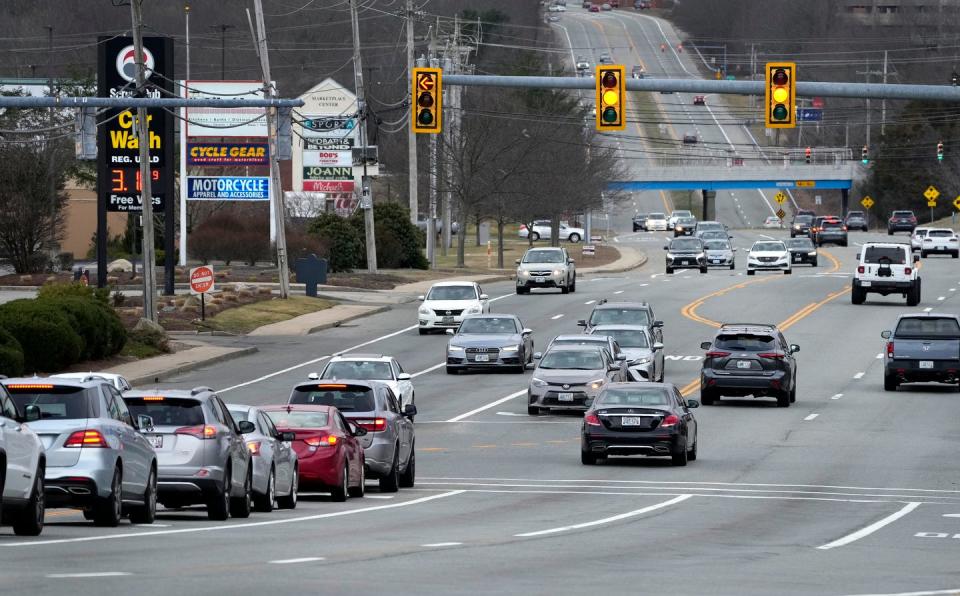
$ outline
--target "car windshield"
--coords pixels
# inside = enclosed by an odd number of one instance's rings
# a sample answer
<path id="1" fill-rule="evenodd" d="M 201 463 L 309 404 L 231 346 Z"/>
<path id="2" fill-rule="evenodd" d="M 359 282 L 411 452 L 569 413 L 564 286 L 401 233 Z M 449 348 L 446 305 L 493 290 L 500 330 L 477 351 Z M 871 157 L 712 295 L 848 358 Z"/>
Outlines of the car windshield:
<path id="1" fill-rule="evenodd" d="M 788 246 L 791 248 L 808 249 L 812 250 L 814 247 L 813 243 L 811 239 L 804 237 L 799 238 L 795 238 L 788 241 Z"/>
<path id="2" fill-rule="evenodd" d="M 955 233 L 951 230 L 932 230 L 928 233 L 928 237 L 952 237 Z"/>
<path id="3" fill-rule="evenodd" d="M 900 320 L 896 330 L 895 337 L 900 338 L 941 338 L 960 339 L 960 324 L 952 317 L 919 317 L 915 318 L 904 318 Z"/>
<path id="4" fill-rule="evenodd" d="M 470 285 L 464 285 L 460 286 L 433 286 L 426 298 L 428 300 L 477 300 L 477 294 L 474 286 Z"/>
<path id="5" fill-rule="evenodd" d="M 775 350 L 776 346 L 775 338 L 769 335 L 749 334 L 735 334 L 731 335 L 719 335 L 715 340 L 715 348 L 719 350 L 740 351 L 764 351 Z"/>
<path id="6" fill-rule="evenodd" d="M 676 220 L 678 224 L 686 225 L 695 224 L 697 220 L 693 217 L 680 217 Z"/>
<path id="7" fill-rule="evenodd" d="M 594 407 L 623 405 L 628 406 L 666 406 L 670 404 L 670 397 L 665 389 L 627 389 L 615 388 L 604 391 L 595 401 Z"/>
<path id="8" fill-rule="evenodd" d="M 531 250 L 526 253 L 523 258 L 523 263 L 562 263 L 564 262 L 562 250 Z"/>
<path id="9" fill-rule="evenodd" d="M 913 235 L 918 237 L 923 236 L 925 236 L 929 230 L 926 228 L 915 228 Z"/>
<path id="10" fill-rule="evenodd" d="M 718 240 L 716 239 L 722 240 L 728 238 L 727 232 L 720 230 L 708 230 L 700 232 L 699 236 L 701 240 Z"/>
<path id="11" fill-rule="evenodd" d="M 605 329 L 603 330 L 593 330 L 592 335 L 600 335 L 613 337 L 622 348 L 650 348 L 647 336 L 642 330 L 628 329 Z"/>
<path id="12" fill-rule="evenodd" d="M 327 379 L 383 380 L 393 380 L 392 370 L 389 362 L 377 361 L 343 360 L 329 363 L 320 378 Z"/>
<path id="13" fill-rule="evenodd" d="M 683 211 L 676 211 L 672 212 L 673 216 L 678 218 L 687 217 L 691 217 L 692 215 L 691 211 L 685 210 L 681 210 Z"/>
<path id="14" fill-rule="evenodd" d="M 482 317 L 480 318 L 468 318 L 464 320 L 460 326 L 458 333 L 463 334 L 514 334 L 519 332 L 517 324 L 514 319 L 506 317 L 500 317 L 492 318 Z"/>
<path id="15" fill-rule="evenodd" d="M 598 351 L 552 351 L 547 353 L 541 361 L 539 368 L 546 369 L 589 370 L 597 370 L 604 369 L 603 360 Z"/>
<path id="16" fill-rule="evenodd" d="M 722 240 L 708 240 L 704 242 L 705 250 L 719 251 L 730 250 L 730 245 L 728 241 Z"/>
<path id="17" fill-rule="evenodd" d="M 724 230 L 723 225 L 718 222 L 700 222 L 698 225 L 698 230 Z"/>
<path id="18" fill-rule="evenodd" d="M 906 263 L 906 251 L 903 247 L 895 246 L 867 246 L 864 252 L 864 262 L 868 264 L 878 264 L 880 263 L 902 265 Z"/>
<path id="19" fill-rule="evenodd" d="M 806 215 L 797 215 L 794 219 L 794 223 L 799 224 L 808 224 L 812 222 L 814 216 Z"/>
<path id="20" fill-rule="evenodd" d="M 636 325 L 647 326 L 650 324 L 650 320 L 648 311 L 644 309 L 616 308 L 603 308 L 594 310 L 589 321 L 591 326 L 610 324 Z"/>
<path id="21" fill-rule="evenodd" d="M 161 396 L 146 396 L 144 397 L 124 397 L 125 402 L 132 416 L 136 417 L 142 415 L 150 416 L 155 426 L 197 426 L 205 423 L 202 405 L 198 400 L 182 398 L 169 398 Z M 231 413 L 237 421 L 241 420 L 231 409 Z"/>
<path id="22" fill-rule="evenodd" d="M 277 428 L 288 429 L 303 429 L 322 428 L 327 426 L 329 417 L 327 412 L 307 411 L 302 411 L 292 410 L 290 411 L 283 410 L 279 411 L 267 411 L 266 413 Z"/>
<path id="23" fill-rule="evenodd" d="M 95 405 L 97 400 L 93 399 L 83 387 L 57 386 L 30 383 L 32 384 L 10 384 L 6 386 L 18 408 L 22 413 L 26 406 L 33 405 L 40 407 L 41 419 L 84 419 L 98 416 Z"/>
<path id="24" fill-rule="evenodd" d="M 758 252 L 781 252 L 785 250 L 785 245 L 781 242 L 757 242 L 752 247 L 751 251 Z"/>
<path id="25" fill-rule="evenodd" d="M 662 213 L 652 213 L 648 215 L 648 219 L 658 220 L 665 219 L 666 219 L 666 215 Z"/>
<path id="26" fill-rule="evenodd" d="M 334 406 L 344 412 L 370 412 L 376 409 L 372 390 L 368 387 L 331 384 L 317 384 L 296 387 L 288 403 L 294 404 L 323 405 Z"/>
<path id="27" fill-rule="evenodd" d="M 685 251 L 702 250 L 702 244 L 699 240 L 690 238 L 683 238 L 674 240 L 670 244 L 670 251 Z"/>

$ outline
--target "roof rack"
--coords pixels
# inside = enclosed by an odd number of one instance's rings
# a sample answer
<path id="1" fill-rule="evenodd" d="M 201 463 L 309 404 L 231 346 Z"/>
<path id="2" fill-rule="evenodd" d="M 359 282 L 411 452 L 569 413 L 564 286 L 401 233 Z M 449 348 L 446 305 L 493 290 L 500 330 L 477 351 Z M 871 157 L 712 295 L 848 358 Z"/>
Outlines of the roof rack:
<path id="1" fill-rule="evenodd" d="M 213 392 L 213 388 L 206 386 L 198 386 L 191 389 L 189 393 L 193 396 L 205 392 Z"/>

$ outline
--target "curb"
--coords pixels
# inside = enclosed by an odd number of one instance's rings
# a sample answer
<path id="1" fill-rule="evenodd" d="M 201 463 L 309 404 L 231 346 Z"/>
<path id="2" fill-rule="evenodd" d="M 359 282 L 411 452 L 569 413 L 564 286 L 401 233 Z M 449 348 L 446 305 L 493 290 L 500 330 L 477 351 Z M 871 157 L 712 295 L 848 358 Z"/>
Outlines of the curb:
<path id="1" fill-rule="evenodd" d="M 612 269 L 597 268 L 596 270 L 584 270 L 581 272 L 587 275 L 611 273 L 620 273 L 630 271 L 644 266 L 649 261 L 647 254 L 641 251 L 641 258 L 635 263 L 629 266 Z"/>
<path id="2" fill-rule="evenodd" d="M 309 335 L 316 332 L 341 326 L 344 323 L 385 312 L 391 310 L 391 306 L 381 306 L 379 307 L 367 312 L 349 316 L 334 322 L 326 323 L 318 325 L 305 329 L 301 335 Z"/>
<path id="3" fill-rule="evenodd" d="M 208 365 L 222 362 L 249 355 L 258 352 L 256 345 L 243 348 L 239 348 L 228 353 L 222 354 L 202 360 L 187 363 L 167 369 L 148 375 L 144 375 L 137 377 L 128 377 L 127 380 L 134 386 L 152 383 L 154 379 L 164 380 L 169 377 L 175 375 L 185 372 L 189 372 Z"/>

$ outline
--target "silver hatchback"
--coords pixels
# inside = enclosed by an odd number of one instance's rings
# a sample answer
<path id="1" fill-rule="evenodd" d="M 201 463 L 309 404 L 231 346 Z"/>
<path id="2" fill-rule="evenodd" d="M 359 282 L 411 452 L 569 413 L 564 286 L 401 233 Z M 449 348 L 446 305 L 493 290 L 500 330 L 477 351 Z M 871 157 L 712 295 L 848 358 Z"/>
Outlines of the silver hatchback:
<path id="1" fill-rule="evenodd" d="M 205 503 L 210 520 L 226 520 L 229 516 L 245 518 L 250 516 L 253 479 L 251 457 L 243 435 L 256 429 L 250 421 L 235 422 L 225 405 L 210 388 L 199 387 L 189 390 L 129 391 L 122 396 L 133 415 L 150 416 L 153 426 L 146 434 L 156 450 L 158 462 L 158 501 L 166 507 L 176 508 Z"/>
<path id="2" fill-rule="evenodd" d="M 282 432 L 277 429 L 270 417 L 259 408 L 252 406 L 236 404 L 226 404 L 230 413 L 236 422 L 248 421 L 254 424 L 255 430 L 245 435 L 246 444 L 252 456 L 253 470 L 253 499 L 255 508 L 259 511 L 270 512 L 277 505 L 281 508 L 292 509 L 296 507 L 298 496 L 298 457 L 292 446 L 292 442 L 296 439 L 295 433 L 291 431 Z"/>
<path id="3" fill-rule="evenodd" d="M 417 413 L 415 404 L 408 404 L 401 409 L 396 398 L 388 385 L 380 381 L 340 380 L 333 382 L 312 380 L 295 386 L 288 403 L 299 404 L 335 406 L 349 422 L 366 429 L 367 434 L 359 437 L 364 452 L 366 473 L 379 480 L 381 492 L 395 492 L 400 488 L 412 488 L 415 482 L 415 434 L 412 419 Z"/>
<path id="4" fill-rule="evenodd" d="M 29 378 L 2 380 L 20 411 L 32 405 L 40 409 L 40 419 L 27 424 L 38 435 L 45 449 L 46 465 L 44 484 L 45 499 L 49 507 L 71 507 L 83 509 L 84 516 L 100 526 L 116 526 L 125 513 L 135 523 L 153 523 L 157 499 L 157 457 L 151 444 L 140 432 L 149 428 L 151 420 L 130 414 L 117 388 L 101 377 L 90 376 L 81 379 Z"/>

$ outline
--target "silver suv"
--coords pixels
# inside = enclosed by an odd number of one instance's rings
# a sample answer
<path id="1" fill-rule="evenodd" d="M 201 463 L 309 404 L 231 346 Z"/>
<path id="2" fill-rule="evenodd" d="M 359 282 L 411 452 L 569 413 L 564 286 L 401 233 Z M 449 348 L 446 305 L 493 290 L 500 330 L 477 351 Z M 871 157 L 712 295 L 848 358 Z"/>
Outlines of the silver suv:
<path id="1" fill-rule="evenodd" d="M 528 294 L 532 288 L 560 288 L 563 294 L 576 291 L 576 275 L 575 262 L 563 247 L 551 247 L 549 248 L 536 248 L 528 249 L 522 258 L 515 261 L 517 266 L 516 287 L 516 294 Z"/>
<path id="2" fill-rule="evenodd" d="M 118 390 L 108 381 L 97 375 L 81 379 L 27 378 L 2 380 L 18 408 L 39 407 L 40 419 L 30 422 L 30 427 L 39 437 L 46 451 L 45 494 L 46 503 L 54 507 L 83 508 L 85 518 L 92 520 L 99 526 L 117 526 L 124 513 L 128 513 L 133 523 L 152 524 L 155 516 L 157 481 L 157 459 L 153 447 L 140 431 L 150 428 L 150 419 L 133 417 L 128 410 Z"/>
<path id="3" fill-rule="evenodd" d="M 252 473 L 251 456 L 243 435 L 255 431 L 255 426 L 246 420 L 236 423 L 222 401 L 209 387 L 199 387 L 189 390 L 129 391 L 122 396 L 132 413 L 150 418 L 152 425 L 146 435 L 156 451 L 158 460 L 158 501 L 167 508 L 181 508 L 188 505 L 206 504 L 209 519 L 225 520 L 230 516 L 241 518 L 249 517 L 251 511 Z"/>
<path id="4" fill-rule="evenodd" d="M 542 409 L 586 410 L 595 398 L 611 381 L 620 382 L 626 380 L 621 363 L 613 359 L 606 348 L 595 346 L 558 345 L 550 349 L 542 357 L 533 373 L 528 389 L 528 415 L 538 415 Z"/>
<path id="5" fill-rule="evenodd" d="M 0 469 L 0 512 L 4 513 L 2 522 L 12 525 L 16 535 L 36 536 L 41 533 L 45 516 L 44 481 L 45 457 L 43 445 L 34 431 L 24 423 L 39 420 L 41 412 L 37 406 L 30 405 L 23 409 L 18 408 L 8 392 L 0 386 L 0 465 L 5 466 Z"/>
<path id="6" fill-rule="evenodd" d="M 339 380 L 335 382 L 310 380 L 294 387 L 288 403 L 297 404 L 335 406 L 349 422 L 365 429 L 367 433 L 359 437 L 365 455 L 365 473 L 379 480 L 380 490 L 384 492 L 395 492 L 400 488 L 413 488 L 415 481 L 415 437 L 412 419 L 418 411 L 414 404 L 408 404 L 401 410 L 397 400 L 389 386 L 380 381 L 348 380 Z"/>

